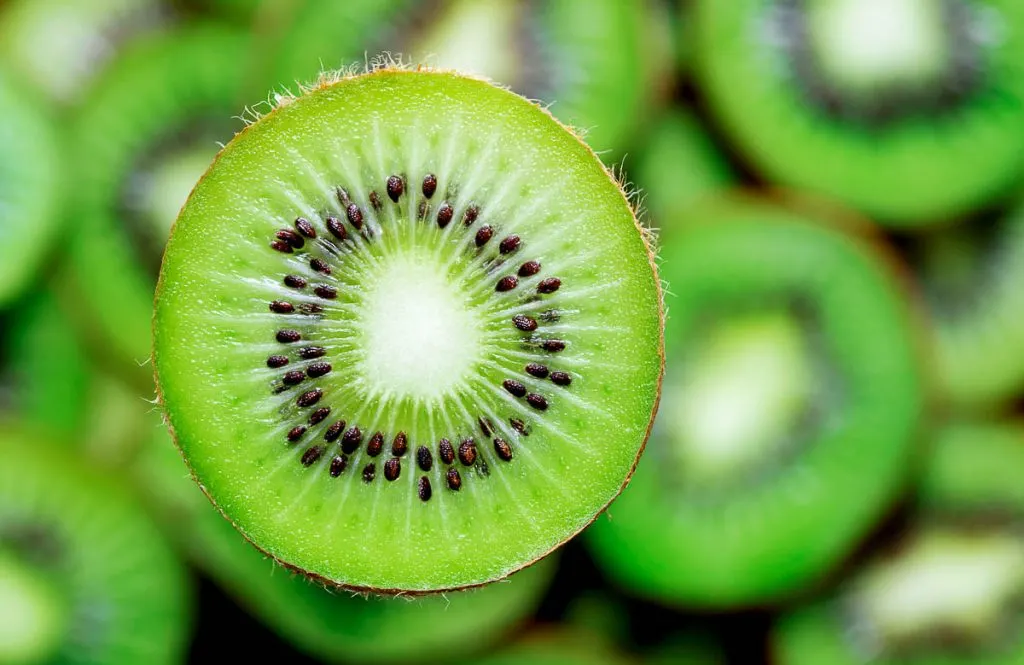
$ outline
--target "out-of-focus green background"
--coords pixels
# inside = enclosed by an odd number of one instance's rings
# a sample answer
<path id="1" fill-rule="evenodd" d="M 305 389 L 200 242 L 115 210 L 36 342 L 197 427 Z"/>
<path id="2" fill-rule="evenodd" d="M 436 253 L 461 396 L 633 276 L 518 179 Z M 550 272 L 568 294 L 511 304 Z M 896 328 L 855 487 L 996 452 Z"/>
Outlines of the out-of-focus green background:
<path id="1" fill-rule="evenodd" d="M 1024 297 L 1024 8 L 1010 0 L 0 0 L 0 444 L 31 453 L 0 456 L 0 662 L 107 662 L 320 661 L 814 664 L 1024 664 Z M 643 223 L 657 231 L 669 310 L 668 363 L 661 411 L 637 479 L 588 532 L 568 545 L 514 595 L 387 605 L 313 587 L 264 561 L 223 523 L 188 480 L 157 414 L 148 357 L 150 303 L 163 244 L 179 207 L 219 147 L 243 127 L 248 108 L 258 112 L 328 69 L 369 66 L 386 53 L 401 63 L 453 67 L 487 76 L 541 102 L 576 128 L 632 189 Z M 35 520 L 46 483 L 68 488 L 66 516 Z M 133 508 L 130 519 L 72 506 L 108 491 Z M 59 544 L 52 559 L 39 530 L 91 534 Z M 75 554 L 104 540 L 110 545 L 90 557 Z"/>

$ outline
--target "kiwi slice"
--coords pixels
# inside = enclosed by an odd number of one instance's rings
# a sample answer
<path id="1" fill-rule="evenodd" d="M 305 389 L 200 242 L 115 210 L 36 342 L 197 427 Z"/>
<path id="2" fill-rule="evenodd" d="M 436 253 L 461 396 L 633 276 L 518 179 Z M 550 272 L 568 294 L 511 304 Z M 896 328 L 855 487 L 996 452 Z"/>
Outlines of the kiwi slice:
<path id="1" fill-rule="evenodd" d="M 913 318 L 887 263 L 867 243 L 827 227 L 806 214 L 762 201 L 723 198 L 695 212 L 693 225 L 665 242 L 660 252 L 669 286 L 668 369 L 661 411 L 647 456 L 629 488 L 588 533 L 594 556 L 612 578 L 633 593 L 671 604 L 717 607 L 770 603 L 814 581 L 855 547 L 900 491 L 913 450 L 924 402 Z"/>
<path id="2" fill-rule="evenodd" d="M 1014 0 L 701 0 L 696 7 L 697 70 L 701 86 L 726 133 L 766 178 L 834 196 L 890 225 L 910 227 L 961 215 L 1009 194 L 1024 170 L 1024 71 L 1017 65 L 1024 51 L 1024 5 Z"/>
<path id="3" fill-rule="evenodd" d="M 102 663 L 130 665 L 138 663 L 176 663 L 182 661 L 188 633 L 189 585 L 185 573 L 162 535 L 137 504 L 137 499 L 119 483 L 88 468 L 65 451 L 54 450 L 35 432 L 7 425 L 0 429 L 0 612 L 0 663 Z"/>
<path id="4" fill-rule="evenodd" d="M 194 184 L 219 148 L 243 124 L 235 118 L 240 82 L 239 66 L 248 51 L 248 40 L 242 33 L 211 24 L 199 24 L 130 45 L 106 70 L 84 101 L 75 123 L 75 158 L 78 168 L 74 198 L 76 232 L 68 253 L 74 273 L 73 287 L 80 319 L 88 323 L 91 337 L 103 341 L 101 353 L 110 364 L 130 372 L 140 386 L 152 387 L 148 368 L 142 367 L 149 354 L 152 294 L 163 249 L 172 222 Z"/>
<path id="5" fill-rule="evenodd" d="M 166 431 L 157 431 L 154 440 L 142 449 L 132 468 L 135 477 L 186 554 L 252 613 L 274 631 L 308 653 L 324 659 L 357 662 L 411 661 L 422 662 L 449 661 L 481 650 L 515 628 L 536 608 L 557 567 L 557 557 L 550 557 L 500 583 L 476 589 L 414 599 L 356 595 L 332 591 L 281 568 L 252 547 L 210 505 L 193 481 Z"/>
<path id="6" fill-rule="evenodd" d="M 835 597 L 796 611 L 782 620 L 776 630 L 774 642 L 779 665 L 831 663 L 838 665 L 864 663 L 923 665 L 1006 665 L 1024 662 L 1024 632 L 1021 627 L 1024 592 L 1024 491 L 1020 482 L 1020 469 L 1024 467 L 1024 424 L 1017 422 L 959 423 L 945 427 L 936 438 L 935 454 L 927 466 L 920 495 L 920 511 L 916 524 L 895 546 L 846 583 Z"/>
<path id="7" fill-rule="evenodd" d="M 520 665 L 525 662 L 534 665 L 624 665 L 630 661 L 623 655 L 599 642 L 594 642 L 588 635 L 567 630 L 558 630 L 551 628 L 545 632 L 539 631 L 506 648 L 473 662 L 477 665 Z"/>
<path id="8" fill-rule="evenodd" d="M 5 306 L 22 291 L 28 288 L 43 260 L 58 226 L 59 172 L 55 130 L 44 106 L 20 86 L 5 71 L 0 71 L 0 143 L 4 146 L 5 158 L 0 161 L 0 308 Z"/>
<path id="9" fill-rule="evenodd" d="M 232 140 L 199 183 L 179 217 L 165 253 L 156 299 L 154 359 L 161 401 L 179 445 L 198 480 L 221 510 L 256 545 L 285 564 L 336 585 L 380 591 L 453 589 L 495 581 L 536 560 L 581 530 L 623 488 L 644 444 L 660 389 L 662 300 L 650 249 L 623 191 L 588 147 L 539 107 L 508 91 L 455 73 L 386 68 L 353 77 L 327 78 L 301 98 L 289 99 Z"/>
<path id="10" fill-rule="evenodd" d="M 558 119 L 585 130 L 588 143 L 597 150 L 622 150 L 655 105 L 671 47 L 667 27 L 649 1 L 623 2 L 619 0 L 554 0 L 542 3 L 525 0 L 449 0 L 415 3 L 401 0 L 338 3 L 331 0 L 304 0 L 282 40 L 282 50 L 274 59 L 272 84 L 288 86 L 314 78 L 322 67 L 339 67 L 363 61 L 368 43 L 372 49 L 404 54 L 415 62 L 486 76 L 531 98 L 546 100 Z"/>

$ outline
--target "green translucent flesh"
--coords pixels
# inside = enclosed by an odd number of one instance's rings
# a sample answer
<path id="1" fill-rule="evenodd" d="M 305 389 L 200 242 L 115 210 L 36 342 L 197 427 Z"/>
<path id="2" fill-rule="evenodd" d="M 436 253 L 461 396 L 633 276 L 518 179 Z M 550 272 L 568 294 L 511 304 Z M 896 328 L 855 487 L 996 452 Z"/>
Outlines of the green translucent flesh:
<path id="1" fill-rule="evenodd" d="M 187 641 L 188 585 L 185 573 L 159 531 L 138 508 L 136 499 L 121 487 L 34 439 L 29 446 L 7 429 L 0 445 L 0 533 L 31 527 L 43 528 L 57 548 L 53 563 L 39 563 L 49 579 L 56 576 L 68 619 L 68 627 L 53 662 L 125 664 L 181 662 Z"/>
<path id="2" fill-rule="evenodd" d="M 646 457 L 629 488 L 608 510 L 612 519 L 599 521 L 589 532 L 592 550 L 609 573 L 636 593 L 680 604 L 727 606 L 768 601 L 807 584 L 848 553 L 891 502 L 902 483 L 911 456 L 922 407 L 922 387 L 908 311 L 885 267 L 859 244 L 832 231 L 815 227 L 786 212 L 749 205 L 707 213 L 709 224 L 696 226 L 661 249 L 669 283 L 666 393 Z M 740 489 L 702 495 L 678 478 L 671 452 L 676 443 L 662 427 L 662 419 L 672 416 L 668 390 L 682 369 L 680 345 L 708 314 L 796 298 L 810 307 L 832 378 L 817 376 L 815 396 L 838 389 L 841 398 L 814 427 L 794 459 L 780 460 L 768 476 Z"/>
<path id="3" fill-rule="evenodd" d="M 638 188 L 646 194 L 644 202 L 649 214 L 648 223 L 666 237 L 682 226 L 693 208 L 702 200 L 724 190 L 735 182 L 736 178 L 726 160 L 697 118 L 685 111 L 675 111 L 663 118 L 651 132 L 635 169 L 631 174 L 635 178 Z"/>
<path id="4" fill-rule="evenodd" d="M 999 39 L 988 49 L 985 85 L 966 105 L 943 115 L 913 117 L 878 130 L 830 120 L 808 103 L 793 84 L 779 80 L 786 68 L 780 49 L 766 45 L 765 4 L 762 0 L 741 0 L 731 3 L 701 0 L 696 11 L 700 81 L 723 128 L 760 171 L 775 181 L 824 193 L 848 202 L 886 223 L 901 226 L 921 225 L 936 218 L 951 217 L 972 210 L 1008 193 L 1024 165 L 1024 71 L 1017 64 L 1024 49 L 1024 6 L 1014 0 L 989 0 L 977 4 L 988 11 Z"/>
<path id="5" fill-rule="evenodd" d="M 38 573 L 0 549 L 0 662 L 13 665 L 47 662 L 59 648 L 62 634 L 66 631 L 66 610 L 55 587 Z"/>
<path id="6" fill-rule="evenodd" d="M 1024 591 L 1021 558 L 1024 552 L 1019 523 L 1024 513 L 1024 499 L 1018 473 L 1024 465 L 1024 426 L 1016 421 L 998 423 L 962 422 L 944 426 L 938 433 L 919 488 L 922 524 L 907 537 L 908 544 L 897 551 L 897 557 L 879 561 L 854 578 L 838 598 L 806 607 L 783 618 L 776 630 L 774 648 L 779 665 L 809 665 L 823 663 L 860 665 L 870 653 L 880 665 L 1019 665 L 1024 662 L 1024 638 L 1019 637 L 1019 611 L 1013 601 Z M 884 631 L 910 630 L 910 637 L 927 635 L 930 627 L 939 639 L 951 629 L 934 630 L 941 622 L 959 629 L 959 643 L 973 635 L 978 646 L 972 649 L 930 647 L 889 655 L 885 650 Z M 972 516 L 1000 515 L 1002 524 L 958 527 Z M 876 604 L 874 614 L 864 610 L 866 596 Z M 945 526 L 941 515 L 954 515 L 957 521 Z M 890 615 L 889 623 L 882 623 L 878 607 Z M 860 618 L 860 625 L 850 625 L 851 616 Z M 853 608 L 854 615 L 841 611 L 842 606 Z M 1007 519 L 1017 522 L 1007 528 Z M 919 603 L 906 602 L 916 596 Z"/>
<path id="7" fill-rule="evenodd" d="M 0 14 L 0 54 L 29 83 L 57 102 L 72 103 L 80 98 L 96 74 L 111 57 L 126 36 L 142 32 L 163 22 L 163 8 L 158 0 L 14 0 Z"/>
<path id="8" fill-rule="evenodd" d="M 279 567 L 244 540 L 216 511 L 191 480 L 188 471 L 166 432 L 160 432 L 142 451 L 132 470 L 144 491 L 153 499 L 163 520 L 190 557 L 271 628 L 306 651 L 327 658 L 361 662 L 417 659 L 421 661 L 466 655 L 479 650 L 511 631 L 534 610 L 558 566 L 553 556 L 501 582 L 480 589 L 412 599 L 356 596 L 344 591 L 329 591 Z"/>
<path id="9" fill-rule="evenodd" d="M 936 374 L 944 397 L 954 405 L 975 410 L 1003 403 L 1016 397 L 1024 384 L 1024 298 L 1018 286 L 1024 278 L 1024 206 L 1018 203 L 1000 220 L 974 223 L 995 224 L 994 237 L 986 242 L 972 235 L 972 229 L 943 231 L 938 236 L 924 239 L 919 245 L 925 264 L 917 271 L 926 289 L 933 292 L 926 301 L 934 324 Z"/>
<path id="10" fill-rule="evenodd" d="M 588 143 L 597 150 L 622 149 L 646 116 L 668 46 L 657 26 L 652 26 L 647 2 L 625 3 L 618 0 L 556 0 L 536 5 L 518 0 L 453 0 L 428 11 L 399 0 L 377 3 L 339 3 L 328 0 L 307 0 L 297 12 L 284 38 L 281 55 L 275 59 L 274 85 L 313 80 L 321 69 L 346 66 L 365 58 L 366 34 L 379 50 L 409 56 L 415 62 L 484 75 L 529 97 L 552 102 L 551 110 L 560 120 L 586 131 Z M 427 24 L 420 35 L 402 28 L 420 17 Z"/>
<path id="11" fill-rule="evenodd" d="M 199 145 L 173 146 L 169 154 L 144 175 L 137 170 L 138 161 L 165 144 L 169 136 L 200 125 L 230 126 L 230 119 L 237 114 L 240 79 L 237 66 L 246 59 L 247 40 L 242 34 L 211 26 L 199 26 L 134 45 L 113 63 L 85 101 L 75 126 L 75 159 L 80 166 L 75 189 L 76 233 L 68 251 L 74 270 L 76 295 L 88 317 L 113 348 L 112 354 L 126 370 L 143 377 L 150 369 L 142 366 L 150 351 L 153 277 L 161 246 L 177 211 L 189 193 L 181 183 L 202 173 L 196 154 L 211 159 L 220 147 L 211 139 Z M 127 219 L 121 207 L 127 187 L 135 188 L 139 218 Z M 142 252 L 131 236 L 144 237 L 155 251 Z M 128 224 L 143 224 L 146 228 L 130 231 Z M 167 197 L 180 196 L 176 203 Z"/>
<path id="12" fill-rule="evenodd" d="M 0 71 L 0 140 L 5 156 L 0 162 L 0 307 L 5 306 L 21 292 L 29 288 L 32 278 L 47 252 L 58 225 L 59 171 L 55 130 L 43 107 L 19 87 L 4 73 Z"/>
<path id="13" fill-rule="evenodd" d="M 453 588 L 498 579 L 546 553 L 585 526 L 620 489 L 636 458 L 651 417 L 660 373 L 658 290 L 642 239 L 621 193 L 588 149 L 534 105 L 485 83 L 450 75 L 387 71 L 339 83 L 284 106 L 233 141 L 198 186 L 177 224 L 165 257 L 155 320 L 155 361 L 164 402 L 178 441 L 201 483 L 229 518 L 262 549 L 293 566 L 349 586 L 413 589 Z M 427 393 L 395 401 L 379 391 L 393 390 L 363 366 L 377 341 L 431 321 L 385 322 L 381 329 L 363 330 L 366 310 L 389 305 L 372 302 L 374 266 L 404 266 L 432 251 L 449 263 L 438 273 L 473 324 L 450 332 L 458 338 L 479 334 L 474 343 L 450 348 L 451 356 L 476 355 L 463 374 L 440 374 L 449 390 L 433 395 L 435 380 L 411 387 Z M 355 244 L 364 259 L 335 263 L 339 308 L 327 300 L 323 333 L 301 316 L 271 314 L 267 302 L 297 296 L 280 283 L 284 273 L 316 276 L 298 254 L 287 258 L 267 247 L 275 232 L 301 215 L 317 223 L 321 238 L 329 237 L 318 210 L 344 218 L 333 192 L 344 185 L 364 212 L 375 241 Z M 310 343 L 324 345 L 335 370 L 321 381 L 271 395 L 279 370 L 266 369 L 265 358 Z M 376 482 L 362 483 L 366 438 L 379 429 L 388 448 L 397 431 L 407 432 L 411 453 L 421 444 L 434 450 L 435 463 L 429 474 L 416 470 L 413 454 L 405 455 L 399 480 L 385 483 L 381 470 L 388 453 L 376 459 Z M 414 199 L 424 173 L 437 174 L 436 206 L 449 193 L 456 219 L 443 231 L 430 222 L 415 222 L 417 207 L 406 194 L 396 206 L 383 194 L 385 181 L 393 173 L 405 174 Z M 298 461 L 338 417 L 361 428 L 365 440 L 341 478 L 331 479 L 326 470 L 337 444 L 311 469 Z M 465 482 L 460 493 L 446 489 L 445 467 L 437 457 L 437 441 L 444 436 L 456 443 L 474 435 L 491 476 L 459 465 Z M 510 321 L 514 313 L 566 308 L 562 317 L 537 332 L 566 341 L 566 351 L 549 354 L 525 348 Z M 306 419 L 294 406 L 297 393 L 320 384 L 333 416 L 309 431 L 299 446 L 287 447 L 284 434 Z M 483 278 L 480 261 L 496 256 L 494 243 L 514 232 L 524 243 L 506 269 Z M 507 294 L 494 293 L 496 279 L 531 257 L 544 269 Z M 515 451 L 512 463 L 501 462 L 475 424 L 485 414 Z M 522 366 L 533 359 L 574 374 L 572 386 L 562 387 L 526 375 Z M 500 388 L 510 376 L 549 399 L 542 416 Z M 522 303 L 539 278 L 559 276 L 564 286 L 536 303 Z M 485 222 L 497 229 L 488 252 L 473 252 L 474 230 Z M 308 337 L 292 347 L 274 342 L 277 329 L 297 325 Z M 470 201 L 480 204 L 480 219 L 468 232 L 460 221 Z M 416 498 L 419 478 L 428 477 L 434 497 L 426 503 Z M 386 202 L 379 219 L 367 201 L 372 186 Z M 432 367 L 459 364 L 433 352 L 423 358 Z M 508 424 L 514 415 L 533 430 L 523 437 Z"/>
<path id="14" fill-rule="evenodd" d="M 533 665 L 624 665 L 629 661 L 623 656 L 595 642 L 586 635 L 570 633 L 557 633 L 545 635 L 541 633 L 474 661 L 475 665 L 520 665 L 527 662 Z"/>

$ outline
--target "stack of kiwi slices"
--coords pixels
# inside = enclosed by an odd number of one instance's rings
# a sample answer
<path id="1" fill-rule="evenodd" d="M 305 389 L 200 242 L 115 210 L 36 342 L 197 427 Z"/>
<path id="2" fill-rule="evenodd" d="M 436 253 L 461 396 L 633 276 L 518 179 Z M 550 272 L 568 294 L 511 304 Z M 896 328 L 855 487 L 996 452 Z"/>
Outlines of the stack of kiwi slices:
<path id="1" fill-rule="evenodd" d="M 1019 474 L 1024 467 L 1024 424 L 1012 422 L 952 424 L 940 431 L 921 486 L 916 522 L 895 546 L 846 583 L 834 597 L 786 616 L 777 628 L 774 642 L 778 665 L 885 663 L 911 663 L 925 665 L 1009 665 L 1024 662 L 1024 633 L 1021 629 L 1021 601 L 1024 596 L 1024 493 Z"/>
<path id="2" fill-rule="evenodd" d="M 625 194 L 591 150 L 545 110 L 505 89 L 458 74 L 382 66 L 362 75 L 325 77 L 300 97 L 287 99 L 231 140 L 196 186 L 176 222 L 164 256 L 155 304 L 153 353 L 159 396 L 171 429 L 196 479 L 225 516 L 255 545 L 285 565 L 328 584 L 380 592 L 423 592 L 466 588 L 500 579 L 538 560 L 584 528 L 619 493 L 632 473 L 652 422 L 662 375 L 662 301 L 651 249 Z"/>
<path id="3" fill-rule="evenodd" d="M 888 261 L 870 242 L 836 230 L 814 216 L 756 199 L 727 197 L 701 207 L 685 232 L 672 235 L 659 250 L 670 290 L 666 339 L 668 367 L 661 411 L 649 449 L 630 487 L 589 532 L 593 553 L 606 572 L 631 592 L 677 606 L 724 607 L 767 604 L 808 586 L 837 564 L 861 541 L 896 498 L 909 474 L 924 400 L 914 318 Z"/>
<path id="4" fill-rule="evenodd" d="M 188 634 L 189 587 L 183 569 L 160 532 L 121 484 L 88 468 L 66 451 L 56 451 L 35 432 L 5 422 L 0 430 L 0 656 L 0 662 L 17 665 L 40 663 L 107 663 L 114 665 L 181 663 Z"/>
<path id="5" fill-rule="evenodd" d="M 823 193 L 853 205 L 886 224 L 910 227 L 953 218 L 1009 196 L 1024 173 L 1024 71 L 1018 64 L 1024 53 L 1024 5 L 1013 0 L 699 0 L 694 15 L 698 80 L 725 133 L 763 176 L 777 182 Z"/>

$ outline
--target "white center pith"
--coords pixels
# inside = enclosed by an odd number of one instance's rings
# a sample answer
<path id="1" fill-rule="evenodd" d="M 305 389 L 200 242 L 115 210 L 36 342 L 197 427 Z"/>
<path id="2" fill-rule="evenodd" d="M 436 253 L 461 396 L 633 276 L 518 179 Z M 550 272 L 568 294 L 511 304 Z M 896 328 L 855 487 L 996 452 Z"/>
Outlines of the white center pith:
<path id="1" fill-rule="evenodd" d="M 470 304 L 459 288 L 440 272 L 436 257 L 411 254 L 392 255 L 386 261 L 370 292 L 364 297 L 363 324 L 359 327 L 366 332 L 365 355 L 362 364 L 364 379 L 395 398 L 413 398 L 423 401 L 434 401 L 465 382 L 478 358 L 481 330 Z"/>

